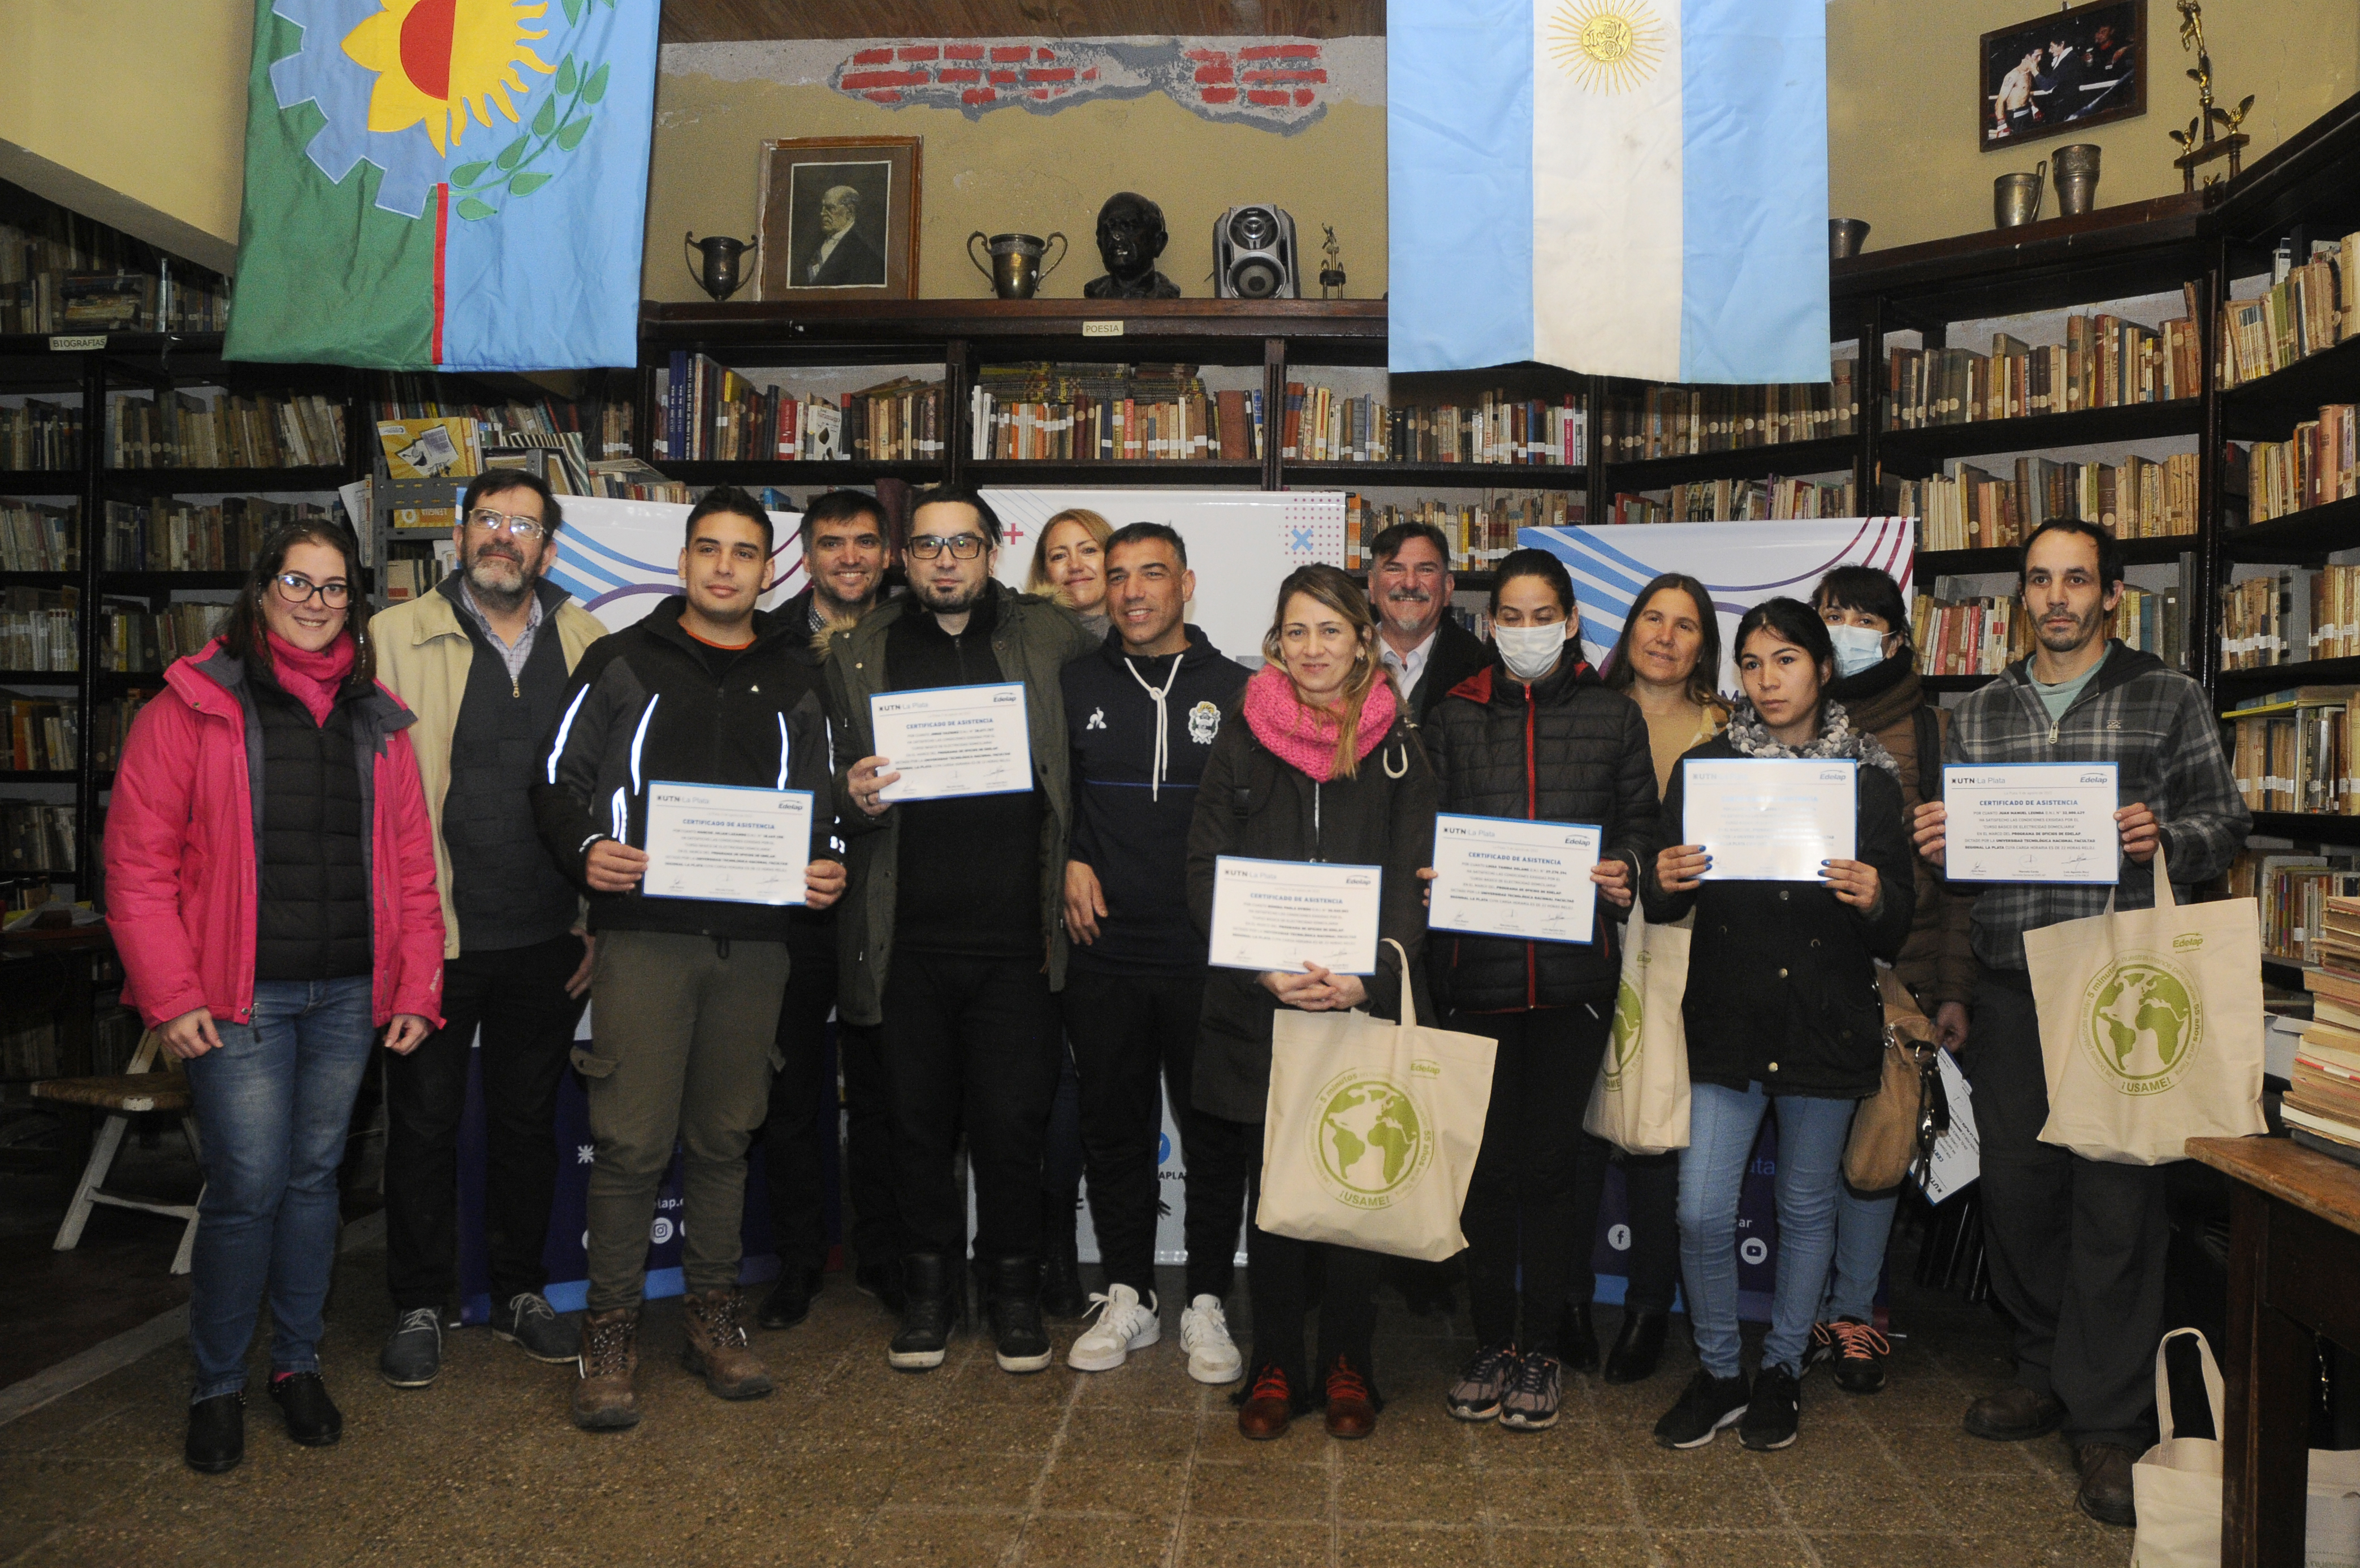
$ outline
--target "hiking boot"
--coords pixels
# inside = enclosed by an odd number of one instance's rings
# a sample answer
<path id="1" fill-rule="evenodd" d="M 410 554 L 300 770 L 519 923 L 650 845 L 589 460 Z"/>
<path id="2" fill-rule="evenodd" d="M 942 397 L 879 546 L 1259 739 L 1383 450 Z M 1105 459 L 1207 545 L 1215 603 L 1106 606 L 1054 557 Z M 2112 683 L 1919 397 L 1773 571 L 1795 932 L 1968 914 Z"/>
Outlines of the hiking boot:
<path id="1" fill-rule="evenodd" d="M 1351 1365 L 1347 1357 L 1338 1355 L 1325 1377 L 1325 1425 L 1329 1437 L 1343 1440 L 1361 1440 L 1372 1434 L 1379 1402 L 1364 1374 Z"/>
<path id="2" fill-rule="evenodd" d="M 493 1315 L 492 1327 L 495 1337 L 515 1344 L 534 1360 L 552 1365 L 569 1363 L 575 1359 L 576 1342 L 544 1296 L 536 1291 L 515 1294 Z"/>
<path id="3" fill-rule="evenodd" d="M 1073 1369 L 1091 1372 L 1109 1370 L 1122 1365 L 1130 1352 L 1152 1346 L 1161 1339 L 1157 1300 L 1152 1292 L 1143 1304 L 1132 1286 L 1112 1283 L 1108 1293 L 1091 1296 L 1098 1320 L 1072 1344 L 1066 1361 Z"/>
<path id="4" fill-rule="evenodd" d="M 2057 1398 L 2016 1384 L 1974 1399 L 1964 1415 L 1963 1426 L 1970 1434 L 1991 1441 L 2006 1442 L 2022 1441 L 2053 1432 L 2063 1423 L 2066 1409 Z"/>
<path id="5" fill-rule="evenodd" d="M 1595 1370 L 1599 1364 L 1599 1352 L 1591 1303 L 1568 1301 L 1562 1308 L 1557 1326 L 1557 1343 L 1559 1358 L 1567 1369 L 1585 1373 Z"/>
<path id="6" fill-rule="evenodd" d="M 1295 1395 L 1285 1373 L 1274 1364 L 1267 1364 L 1258 1369 L 1239 1407 L 1238 1423 L 1241 1436 L 1253 1441 L 1269 1441 L 1285 1434 L 1295 1410 Z"/>
<path id="7" fill-rule="evenodd" d="M 243 1458 L 245 1394 L 241 1391 L 232 1391 L 191 1403 L 184 1448 L 184 1461 L 192 1470 L 210 1475 L 224 1473 L 235 1467 Z"/>
<path id="8" fill-rule="evenodd" d="M 1513 1343 L 1480 1347 L 1446 1392 L 1446 1408 L 1454 1418 L 1469 1421 L 1488 1421 L 1499 1416 L 1502 1393 L 1515 1372 L 1519 1357 Z"/>
<path id="9" fill-rule="evenodd" d="M 937 1367 L 945 1361 L 953 1319 L 944 1257 L 938 1254 L 910 1254 L 902 1259 L 900 1272 L 902 1294 L 901 1326 L 889 1344 L 889 1365 L 899 1370 L 921 1371 Z"/>
<path id="10" fill-rule="evenodd" d="M 1187 1355 L 1187 1372 L 1193 1379 L 1206 1384 L 1224 1385 L 1237 1380 L 1242 1369 L 1241 1355 L 1228 1329 L 1224 1308 L 1219 1299 L 1207 1292 L 1195 1297 L 1182 1317 L 1180 1333 L 1182 1345 Z"/>
<path id="11" fill-rule="evenodd" d="M 2080 1445 L 2075 1451 L 2075 1464 L 2081 1478 L 2075 1503 L 2081 1512 L 2101 1523 L 2127 1529 L 2136 1525 L 2133 1472 L 2135 1457 L 2131 1451 L 2119 1445 L 2100 1442 Z"/>
<path id="12" fill-rule="evenodd" d="M 1796 1375 L 1778 1365 L 1763 1366 L 1754 1378 L 1751 1398 L 1740 1421 L 1739 1433 L 1742 1444 L 1750 1451 L 1767 1452 L 1786 1448 L 1796 1441 L 1798 1431 L 1799 1383 Z"/>
<path id="13" fill-rule="evenodd" d="M 1749 1406 L 1750 1387 L 1743 1372 L 1728 1378 L 1719 1378 L 1699 1367 L 1673 1408 L 1657 1422 L 1653 1431 L 1656 1442 L 1663 1446 L 1683 1450 L 1699 1447 L 1710 1442 L 1719 1431 L 1742 1420 Z"/>
<path id="14" fill-rule="evenodd" d="M 429 1387 L 439 1376 L 442 1341 L 442 1313 L 438 1307 L 425 1307 L 404 1311 L 380 1351 L 379 1370 L 382 1380 L 400 1389 Z"/>
<path id="15" fill-rule="evenodd" d="M 578 1381 L 572 1400 L 572 1417 L 577 1426 L 589 1431 L 620 1430 L 636 1425 L 639 1419 L 632 1380 L 638 1365 L 636 1342 L 639 1313 L 638 1308 L 620 1308 L 603 1312 L 585 1312 L 582 1321 Z"/>
<path id="16" fill-rule="evenodd" d="M 1812 1347 L 1806 1359 L 1806 1369 L 1820 1361 L 1832 1361 L 1837 1386 L 1850 1394 L 1874 1394 L 1884 1389 L 1886 1380 L 1885 1363 L 1891 1349 L 1889 1340 L 1872 1326 L 1855 1318 L 1844 1317 L 1831 1322 L 1815 1323 L 1811 1332 Z"/>
<path id="17" fill-rule="evenodd" d="M 814 1299 L 821 1288 L 822 1277 L 819 1269 L 790 1266 L 783 1268 L 771 1290 L 766 1296 L 756 1315 L 757 1327 L 770 1331 L 783 1330 L 799 1324 L 808 1317 Z"/>
<path id="18" fill-rule="evenodd" d="M 744 1302 L 736 1286 L 725 1286 L 705 1292 L 688 1292 L 683 1299 L 686 1334 L 681 1355 L 685 1369 L 704 1377 L 709 1390 L 719 1398 L 735 1400 L 763 1397 L 772 1391 L 772 1382 L 764 1365 L 749 1346 L 743 1317 Z"/>
<path id="19" fill-rule="evenodd" d="M 1027 1256 L 997 1259 L 990 1269 L 990 1288 L 986 1306 L 987 1323 L 994 1343 L 997 1364 L 1005 1373 L 1026 1374 L 1046 1370 L 1052 1359 L 1052 1344 L 1042 1323 L 1040 1262 Z"/>
<path id="20" fill-rule="evenodd" d="M 1658 1368 L 1670 1317 L 1666 1311 L 1626 1306 L 1619 1334 L 1605 1361 L 1601 1380 L 1608 1385 L 1625 1385 L 1649 1379 Z"/>
<path id="21" fill-rule="evenodd" d="M 1519 1357 L 1513 1375 L 1502 1391 L 1499 1405 L 1499 1423 L 1504 1430 L 1539 1432 L 1556 1425 L 1559 1418 L 1562 1400 L 1563 1367 L 1557 1355 L 1537 1351 Z"/>

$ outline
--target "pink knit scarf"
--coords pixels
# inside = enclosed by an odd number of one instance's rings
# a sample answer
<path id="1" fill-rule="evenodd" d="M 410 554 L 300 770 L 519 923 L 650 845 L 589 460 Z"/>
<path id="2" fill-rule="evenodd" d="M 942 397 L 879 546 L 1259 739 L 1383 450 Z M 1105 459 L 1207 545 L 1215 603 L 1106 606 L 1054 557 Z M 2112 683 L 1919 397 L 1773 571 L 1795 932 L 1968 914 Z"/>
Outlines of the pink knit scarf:
<path id="1" fill-rule="evenodd" d="M 1243 713 L 1253 734 L 1279 759 L 1321 783 L 1334 778 L 1339 720 L 1334 714 L 1305 705 L 1298 696 L 1293 683 L 1277 664 L 1266 664 L 1251 676 L 1244 692 Z M 1371 690 L 1360 713 L 1355 739 L 1355 759 L 1365 759 L 1381 742 L 1393 722 L 1398 705 L 1390 682 L 1382 681 Z"/>
<path id="2" fill-rule="evenodd" d="M 282 688 L 300 700 L 317 724 L 324 724 L 332 711 L 339 690 L 354 666 L 355 653 L 353 639 L 341 634 L 323 650 L 306 652 L 272 631 L 266 633 L 271 676 Z"/>

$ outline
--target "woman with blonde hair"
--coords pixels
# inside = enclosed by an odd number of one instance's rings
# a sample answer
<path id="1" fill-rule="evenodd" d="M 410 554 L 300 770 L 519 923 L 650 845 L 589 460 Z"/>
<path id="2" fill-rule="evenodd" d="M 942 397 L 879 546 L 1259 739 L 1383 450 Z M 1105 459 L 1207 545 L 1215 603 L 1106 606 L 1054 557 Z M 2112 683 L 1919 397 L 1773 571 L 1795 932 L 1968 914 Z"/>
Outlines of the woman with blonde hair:
<path id="1" fill-rule="evenodd" d="M 1048 597 L 1074 612 L 1094 635 L 1103 636 L 1110 624 L 1106 609 L 1105 545 L 1113 530 L 1108 520 L 1095 510 L 1072 507 L 1050 517 L 1037 539 L 1026 582 L 1026 591 Z"/>
<path id="2" fill-rule="evenodd" d="M 1266 662 L 1223 719 L 1200 780 L 1186 861 L 1190 911 L 1199 930 L 1209 934 L 1216 862 L 1220 856 L 1382 866 L 1378 971 L 1363 978 L 1306 964 L 1306 973 L 1208 970 L 1193 1088 L 1198 1113 L 1233 1122 L 1245 1146 L 1262 1147 L 1275 1014 L 1282 1006 L 1314 1012 L 1359 1008 L 1398 1018 L 1403 983 L 1421 974 L 1425 921 L 1419 870 L 1429 856 L 1438 785 L 1378 652 L 1376 623 L 1358 583 L 1332 565 L 1306 565 L 1285 578 L 1262 650 Z M 1378 1257 L 1369 1251 L 1290 1240 L 1249 1224 L 1247 1244 L 1252 1307 L 1251 1372 L 1240 1398 L 1240 1431 L 1251 1440 L 1280 1437 L 1295 1414 L 1324 1403 L 1328 1434 L 1344 1439 L 1369 1436 L 1381 1401 L 1371 1383 L 1371 1345 Z M 1305 1358 L 1310 1277 L 1325 1264 L 1316 1367 Z M 1258 1210 L 1260 1169 L 1249 1176 L 1248 1213 Z M 1398 942 L 1409 959 L 1405 972 L 1386 939 Z"/>

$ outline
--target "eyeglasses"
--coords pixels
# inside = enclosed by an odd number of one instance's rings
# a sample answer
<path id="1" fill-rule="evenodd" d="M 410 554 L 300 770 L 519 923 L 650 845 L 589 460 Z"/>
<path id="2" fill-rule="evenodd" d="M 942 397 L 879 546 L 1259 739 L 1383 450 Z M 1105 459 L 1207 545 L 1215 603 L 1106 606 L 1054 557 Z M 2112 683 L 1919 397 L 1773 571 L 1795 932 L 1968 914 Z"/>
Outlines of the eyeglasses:
<path id="1" fill-rule="evenodd" d="M 512 538 L 521 542 L 528 542 L 544 535 L 549 531 L 541 521 L 522 514 L 503 514 L 488 509 L 478 509 L 469 513 L 467 521 L 470 528 L 484 532 L 506 532 Z"/>
<path id="2" fill-rule="evenodd" d="M 299 606 L 306 603 L 316 595 L 326 608 L 342 609 L 349 602 L 350 591 L 348 584 L 339 579 L 316 585 L 299 573 L 283 573 L 273 578 L 279 598 L 286 602 Z"/>
<path id="3" fill-rule="evenodd" d="M 955 536 L 918 535 L 909 539 L 909 551 L 913 557 L 920 560 L 934 560 L 946 547 L 955 559 L 972 560 L 979 556 L 985 549 L 986 540 L 980 533 L 963 533 Z"/>

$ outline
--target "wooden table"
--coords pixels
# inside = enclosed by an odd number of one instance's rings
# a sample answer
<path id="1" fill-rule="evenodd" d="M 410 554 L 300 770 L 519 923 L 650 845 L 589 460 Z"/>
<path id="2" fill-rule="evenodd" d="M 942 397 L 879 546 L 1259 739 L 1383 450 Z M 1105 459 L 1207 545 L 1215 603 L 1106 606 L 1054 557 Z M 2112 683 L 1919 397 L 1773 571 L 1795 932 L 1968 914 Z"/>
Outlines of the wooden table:
<path id="1" fill-rule="evenodd" d="M 2187 1154 L 2231 1179 L 2232 1229 L 2228 1282 L 2228 1342 L 2223 1360 L 2226 1396 L 2223 1457 L 2223 1568 L 2300 1568 L 2303 1561 L 2310 1422 L 2316 1334 L 2360 1348 L 2360 1169 L 2280 1138 L 2190 1138 Z"/>

